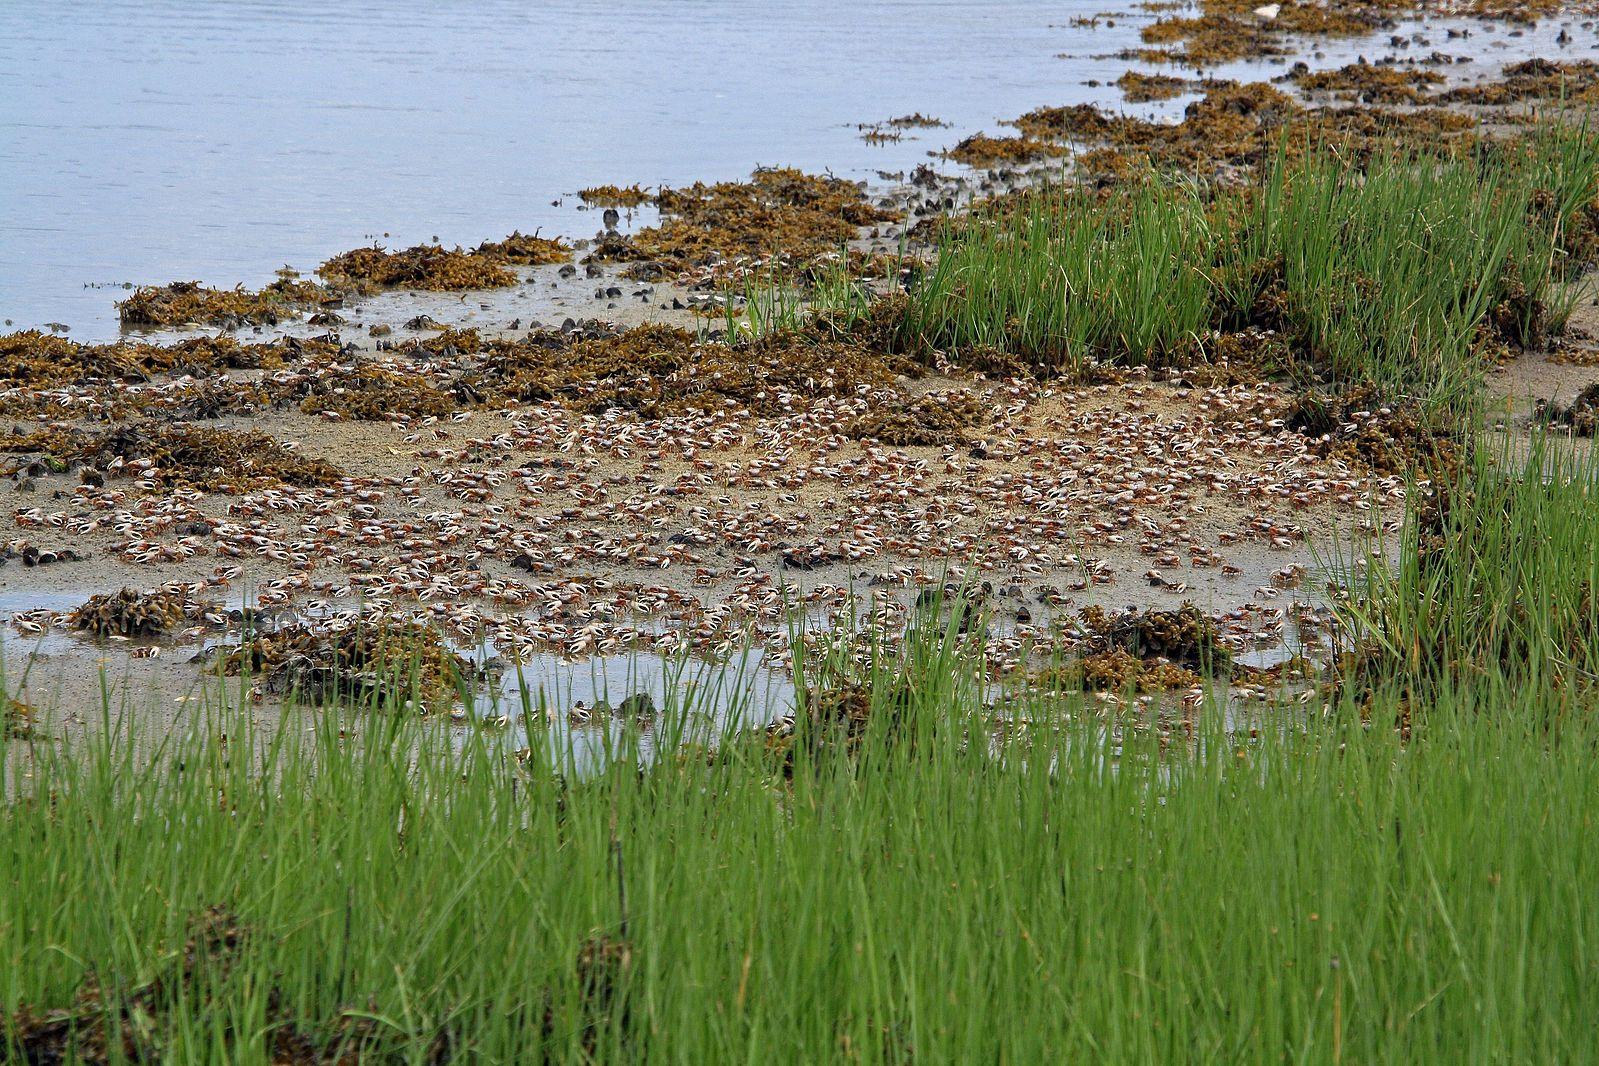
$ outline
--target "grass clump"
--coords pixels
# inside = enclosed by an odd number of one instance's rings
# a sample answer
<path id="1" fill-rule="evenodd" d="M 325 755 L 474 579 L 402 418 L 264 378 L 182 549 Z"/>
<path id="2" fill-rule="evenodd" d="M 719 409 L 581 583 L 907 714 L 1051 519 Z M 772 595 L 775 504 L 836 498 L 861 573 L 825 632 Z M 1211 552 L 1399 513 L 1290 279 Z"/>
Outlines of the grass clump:
<path id="1" fill-rule="evenodd" d="M 1010 202 L 997 214 L 976 216 L 940 244 L 935 265 L 913 291 L 903 327 L 928 347 L 949 349 L 998 348 L 1044 364 L 1106 358 L 1132 363 L 1161 364 L 1179 342 L 1205 328 L 1214 317 L 1213 294 L 1204 267 L 1213 243 L 1203 203 L 1195 196 L 1147 186 L 1110 204 L 1093 191 L 1076 186 L 1032 199 L 1020 211 Z"/>
<path id="2" fill-rule="evenodd" d="M 1391 686 L 1412 700 L 1487 677 L 1560 694 L 1562 705 L 1590 716 L 1599 676 L 1599 543 L 1599 467 L 1590 449 L 1571 449 L 1539 434 L 1525 454 L 1481 445 L 1451 478 L 1441 478 L 1405 525 L 1395 566 L 1374 565 L 1345 579 L 1351 591 L 1341 605 L 1351 652 L 1351 676 L 1363 692 Z"/>
<path id="3" fill-rule="evenodd" d="M 401 287 L 425 290 L 452 291 L 510 286 L 516 283 L 516 275 L 505 267 L 498 256 L 442 247 L 431 243 L 393 252 L 377 246 L 354 249 L 330 258 L 316 272 L 331 284 L 364 291 Z"/>
<path id="4" fill-rule="evenodd" d="M 1297 159 L 1281 152 L 1253 187 L 1217 186 L 1156 176 L 1109 190 L 1073 184 L 1000 200 L 946 230 L 932 267 L 912 290 L 898 329 L 900 350 L 1007 351 L 1041 370 L 1079 373 L 1096 362 L 1171 367 L 1205 351 L 1212 336 L 1269 336 L 1337 393 L 1369 384 L 1392 403 L 1416 403 L 1428 416 L 1469 406 L 1488 361 L 1501 346 L 1535 347 L 1564 324 L 1573 296 L 1559 287 L 1592 257 L 1586 223 L 1599 188 L 1599 154 L 1581 130 L 1552 130 L 1487 150 L 1478 158 L 1390 152 L 1357 167 L 1327 148 Z"/>
<path id="5" fill-rule="evenodd" d="M 188 917 L 182 946 L 161 954 L 154 967 L 155 973 L 132 987 L 107 987 L 98 974 L 88 973 L 69 1006 L 40 1012 L 24 1006 L 10 1021 L 23 1061 L 34 1063 L 77 1062 L 95 1064 L 167 1061 L 172 1054 L 181 1057 L 181 1042 L 172 1040 L 168 1027 L 190 1009 L 184 1002 L 198 996 L 205 1007 L 222 1007 L 218 991 L 253 938 L 260 935 L 223 906 L 213 904 Z M 260 1051 L 275 1066 L 361 1062 L 380 1045 L 378 1021 L 350 1012 L 320 1032 L 308 1032 L 295 1025 L 277 988 L 266 990 L 268 1026 Z M 446 1041 L 433 1046 L 433 1061 L 446 1061 L 450 1055 Z M 230 1034 L 222 1043 L 231 1050 L 237 1048 L 237 1034 Z"/>
<path id="6" fill-rule="evenodd" d="M 196 281 L 175 282 L 162 286 L 141 286 L 117 305 L 122 324 L 133 326 L 221 325 L 235 328 L 242 325 L 273 325 L 300 310 L 316 306 L 331 295 L 328 289 L 313 282 L 300 280 L 297 273 L 285 267 L 274 282 L 259 290 L 248 290 L 240 286 L 230 290 L 207 287 Z"/>

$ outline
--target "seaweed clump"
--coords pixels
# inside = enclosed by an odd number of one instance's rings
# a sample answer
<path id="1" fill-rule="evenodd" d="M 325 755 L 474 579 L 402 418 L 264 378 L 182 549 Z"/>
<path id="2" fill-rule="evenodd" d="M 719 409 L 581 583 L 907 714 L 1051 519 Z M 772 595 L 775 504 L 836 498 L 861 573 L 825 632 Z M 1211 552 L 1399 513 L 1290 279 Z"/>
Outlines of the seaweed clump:
<path id="1" fill-rule="evenodd" d="M 359 421 L 378 421 L 419 417 L 442 417 L 457 409 L 456 397 L 415 374 L 371 362 L 306 375 L 295 387 L 305 394 L 299 406 L 305 413 L 336 416 Z"/>
<path id="2" fill-rule="evenodd" d="M 501 241 L 481 243 L 476 251 L 476 255 L 489 259 L 530 266 L 536 266 L 567 262 L 571 257 L 571 248 L 557 238 L 546 238 L 536 235 L 525 235 L 516 230 Z"/>
<path id="3" fill-rule="evenodd" d="M 1440 99 L 1448 103 L 1500 107 L 1529 100 L 1558 100 L 1573 104 L 1594 102 L 1599 96 L 1599 64 L 1591 60 L 1564 62 L 1535 58 L 1503 68 L 1500 78 L 1478 85 L 1456 87 L 1441 95 Z"/>
<path id="4" fill-rule="evenodd" d="M 1206 671 L 1230 664 L 1230 655 L 1219 643 L 1215 624 L 1190 602 L 1174 610 L 1147 608 L 1141 612 L 1130 609 L 1114 616 L 1096 606 L 1085 608 L 1078 614 L 1082 646 L 1088 655 L 1120 651 L 1154 665 L 1162 661 L 1193 671 Z"/>
<path id="5" fill-rule="evenodd" d="M 425 715 L 451 708 L 473 677 L 471 666 L 448 647 L 435 629 L 417 622 L 381 621 L 358 624 L 344 630 L 317 631 L 296 624 L 252 635 L 223 655 L 218 666 L 224 675 L 260 677 L 264 693 L 279 697 L 295 696 L 319 704 L 342 701 L 379 710 L 411 710 Z"/>
<path id="6" fill-rule="evenodd" d="M 1385 105 L 1417 105 L 1431 100 L 1431 90 L 1446 83 L 1445 77 L 1435 71 L 1386 65 L 1375 65 L 1362 60 L 1337 69 L 1314 72 L 1301 65 L 1291 75 L 1292 80 L 1306 91 L 1327 93 L 1336 97 L 1364 104 Z"/>
<path id="7" fill-rule="evenodd" d="M 950 126 L 949 122 L 918 112 L 894 117 L 884 121 L 882 125 L 890 128 L 897 129 L 939 128 Z"/>
<path id="8" fill-rule="evenodd" d="M 1591 437 L 1599 433 L 1599 381 L 1583 388 L 1569 406 L 1563 406 L 1551 401 L 1540 401 L 1537 406 L 1536 414 L 1542 420 L 1567 427 L 1577 436 Z"/>
<path id="9" fill-rule="evenodd" d="M 1127 70 L 1114 82 L 1129 102 L 1137 103 L 1169 100 L 1193 91 L 1200 84 L 1188 79 L 1171 75 L 1147 74 L 1133 70 Z"/>
<path id="10" fill-rule="evenodd" d="M 651 202 L 655 195 L 637 184 L 625 187 L 620 187 L 612 184 L 586 188 L 580 191 L 578 195 L 585 203 L 596 206 L 624 208 L 633 208 Z"/>
<path id="11" fill-rule="evenodd" d="M 35 725 L 36 713 L 31 706 L 7 694 L 0 694 L 0 739 L 27 740 L 36 737 Z"/>
<path id="12" fill-rule="evenodd" d="M 323 460 L 304 457 L 265 432 L 156 425 L 147 429 L 133 427 L 117 428 L 102 436 L 92 457 L 100 468 L 113 466 L 118 459 L 125 460 L 119 471 L 128 474 L 138 473 L 171 484 L 187 485 L 210 490 L 242 485 L 285 484 L 303 487 L 331 485 L 343 477 L 339 470 Z"/>
<path id="13" fill-rule="evenodd" d="M 193 337 L 171 345 L 118 343 L 87 345 L 31 330 L 0 336 L 0 384 L 45 389 L 95 381 L 145 381 L 160 373 L 189 373 L 199 375 L 229 369 L 275 369 L 306 352 L 331 352 L 337 349 L 327 341 L 293 339 L 269 344 L 243 344 L 231 337 Z"/>
<path id="14" fill-rule="evenodd" d="M 892 401 L 879 402 L 851 424 L 848 431 L 853 438 L 875 440 L 894 447 L 946 445 L 965 441 L 965 430 L 979 423 L 982 416 L 982 406 L 974 395 L 964 390 L 925 395 L 912 400 L 900 395 Z"/>
<path id="15" fill-rule="evenodd" d="M 1306 109 L 1276 87 L 1262 83 L 1209 82 L 1204 96 L 1186 106 L 1181 122 L 1170 124 L 1108 113 L 1089 104 L 1038 108 L 1011 121 L 1026 141 L 1084 147 L 1076 162 L 1087 175 L 1104 184 L 1140 176 L 1150 167 L 1206 174 L 1224 166 L 1253 168 L 1285 148 L 1296 156 L 1315 143 L 1336 142 L 1361 152 L 1414 137 L 1441 138 L 1473 129 L 1473 118 L 1440 108 L 1397 111 L 1357 106 Z"/>
<path id="16" fill-rule="evenodd" d="M 793 168 L 758 169 L 748 182 L 697 183 L 684 189 L 662 189 L 654 199 L 663 217 L 658 225 L 644 228 L 630 236 L 613 235 L 598 245 L 592 259 L 630 263 L 629 277 L 656 278 L 667 272 L 722 265 L 729 260 L 773 257 L 797 265 L 831 251 L 856 236 L 857 228 L 900 218 L 900 213 L 872 205 L 859 185 L 839 178 L 810 175 Z"/>
<path id="17" fill-rule="evenodd" d="M 303 457 L 272 436 L 259 431 L 234 431 L 144 422 L 116 427 L 100 433 L 71 430 L 47 429 L 0 438 L 0 452 L 49 455 L 61 466 L 76 461 L 121 477 L 135 476 L 168 486 L 185 486 L 214 491 L 288 484 L 303 487 L 333 485 L 342 476 L 336 468 L 322 460 Z"/>
<path id="18" fill-rule="evenodd" d="M 315 283 L 301 280 L 296 272 L 284 267 L 276 281 L 259 290 L 211 288 L 197 281 L 175 282 L 162 286 L 141 286 L 117 305 L 121 321 L 126 325 L 159 327 L 189 324 L 220 325 L 234 328 L 244 325 L 273 325 L 297 311 L 315 306 L 332 295 L 327 289 Z"/>
<path id="19" fill-rule="evenodd" d="M 1255 15 L 1255 0 L 1205 0 L 1198 15 L 1190 17 L 1167 17 L 1145 27 L 1140 34 L 1145 44 L 1159 47 L 1135 51 L 1131 57 L 1145 60 L 1170 62 L 1193 67 L 1212 66 L 1247 58 L 1266 58 L 1292 54 L 1291 37 L 1359 36 L 1375 30 L 1396 5 L 1385 3 L 1323 5 L 1285 1 L 1269 19 Z"/>
<path id="20" fill-rule="evenodd" d="M 376 245 L 351 250 L 332 257 L 318 268 L 318 274 L 331 283 L 362 291 L 401 287 L 439 291 L 453 291 L 511 286 L 516 283 L 516 275 L 497 257 L 431 243 L 393 252 Z"/>
<path id="21" fill-rule="evenodd" d="M 74 629 L 100 636 L 161 636 L 184 624 L 188 616 L 182 598 L 166 589 L 143 593 L 129 587 L 116 593 L 95 595 L 68 615 L 68 624 Z"/>
<path id="22" fill-rule="evenodd" d="M 1458 450 L 1449 435 L 1437 429 L 1415 404 L 1385 400 L 1376 386 L 1363 383 L 1333 394 L 1314 389 L 1299 393 L 1290 403 L 1284 418 L 1289 428 L 1310 438 L 1313 451 L 1325 457 L 1356 463 L 1382 473 L 1400 473 L 1420 468 L 1452 465 Z"/>
<path id="23" fill-rule="evenodd" d="M 1048 691 L 1136 692 L 1150 693 L 1193 688 L 1203 683 L 1199 674 L 1182 666 L 1152 658 L 1141 658 L 1121 648 L 1087 654 L 1064 666 L 1045 669 L 1032 679 L 1033 686 Z"/>
<path id="24" fill-rule="evenodd" d="M 1027 136 L 994 137 L 982 132 L 970 135 L 942 153 L 943 157 L 974 168 L 989 169 L 1001 166 L 1023 163 L 1066 154 L 1067 148 L 1060 144 Z"/>
<path id="25" fill-rule="evenodd" d="M 834 752 L 855 758 L 873 730 L 880 730 L 885 742 L 892 744 L 903 740 L 909 731 L 913 694 L 904 677 L 892 677 L 877 686 L 854 679 L 834 678 L 807 688 L 802 711 L 791 727 L 781 722 L 773 732 L 774 738 L 780 741 L 786 735 L 795 743 L 802 744 L 815 760 Z M 793 748 L 785 750 L 788 774 L 792 774 Z"/>
<path id="26" fill-rule="evenodd" d="M 802 408 L 815 398 L 853 396 L 864 388 L 885 385 L 909 365 L 866 350 L 849 341 L 818 339 L 787 333 L 736 346 L 698 341 L 692 333 L 676 327 L 651 324 L 608 335 L 583 336 L 575 340 L 556 333 L 534 334 L 526 342 L 488 342 L 477 374 L 462 384 L 497 399 L 515 402 L 557 401 L 579 411 L 596 412 L 617 407 L 649 419 L 742 406 L 757 414 L 778 414 Z"/>

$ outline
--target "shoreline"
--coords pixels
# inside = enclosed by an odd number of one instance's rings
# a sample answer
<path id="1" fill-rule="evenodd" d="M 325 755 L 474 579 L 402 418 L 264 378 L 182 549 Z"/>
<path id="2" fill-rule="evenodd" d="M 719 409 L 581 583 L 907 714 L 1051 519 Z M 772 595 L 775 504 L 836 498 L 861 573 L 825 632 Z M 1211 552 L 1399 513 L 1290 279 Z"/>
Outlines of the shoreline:
<path id="1" fill-rule="evenodd" d="M 390 600 L 469 645 L 497 630 L 506 649 L 580 660 L 607 646 L 617 655 L 673 647 L 701 656 L 729 646 L 724 612 L 780 658 L 783 626 L 752 606 L 766 596 L 813 598 L 834 613 L 871 604 L 903 613 L 927 586 L 948 584 L 996 530 L 1023 528 L 1011 561 L 990 557 L 972 576 L 997 621 L 1021 631 L 1002 640 L 1001 663 L 1086 608 L 1171 610 L 1191 600 L 1217 621 L 1234 653 L 1265 651 L 1267 664 L 1302 653 L 1301 639 L 1325 640 L 1327 598 L 1311 592 L 1323 563 L 1396 526 L 1405 480 L 1313 456 L 1304 437 L 1267 426 L 1291 397 L 1280 385 L 1196 387 L 1178 375 L 1122 373 L 1098 384 L 1031 382 L 936 369 L 871 385 L 793 416 L 747 413 L 631 424 L 525 406 L 459 405 L 449 419 L 392 412 L 375 422 L 336 420 L 273 403 L 193 423 L 225 431 L 262 431 L 340 469 L 343 480 L 329 490 L 209 495 L 175 507 L 182 523 L 206 530 L 174 555 L 160 497 L 145 497 L 113 531 L 63 532 L 73 516 L 126 505 L 48 471 L 18 476 L 14 549 L 77 550 L 84 560 L 0 571 L 0 612 L 14 617 L 5 650 L 7 677 L 29 676 L 70 704 L 89 699 L 101 682 L 86 666 L 109 663 L 128 691 L 192 686 L 199 674 L 188 655 L 222 636 L 203 627 L 159 656 L 72 636 L 51 638 L 43 655 L 28 648 L 39 626 L 59 630 L 73 606 L 95 595 L 189 585 L 192 596 L 240 607 L 241 581 L 252 582 L 263 606 L 317 604 L 310 616 L 336 616 Z M 279 381 L 335 379 L 355 365 L 441 382 L 478 357 L 438 356 L 416 346 L 464 329 L 492 344 L 603 317 L 616 329 L 669 324 L 702 335 L 721 324 L 681 307 L 718 287 L 626 280 L 621 265 L 585 266 L 592 242 L 576 241 L 573 263 L 517 268 L 518 283 L 501 289 L 434 293 L 396 288 L 338 308 L 331 321 L 231 331 L 251 343 L 337 334 L 341 350 L 301 371 L 232 371 L 173 382 L 177 391 L 280 388 Z M 1052 159 L 928 176 L 931 182 L 865 190 L 861 202 L 905 214 L 889 233 L 870 238 L 863 226 L 851 249 L 889 254 L 924 212 L 964 210 L 973 197 L 1015 193 L 1068 164 Z M 838 435 L 865 411 L 961 393 L 995 416 L 961 445 L 890 445 Z M 323 567 L 280 564 L 265 553 L 324 551 L 292 514 L 351 510 L 350 493 L 370 494 L 381 503 L 355 505 L 380 537 L 432 543 L 438 555 L 407 576 L 407 552 L 339 549 Z M 511 504 L 565 544 L 530 574 L 514 567 L 516 549 L 498 547 L 480 564 L 440 530 L 500 528 Z M 1584 371 L 1524 356 L 1494 386 L 1510 401 L 1530 394 L 1568 404 L 1584 383 Z M 1170 441 L 1226 457 L 1227 475 L 1184 473 L 1211 488 L 1168 505 L 1145 491 L 1149 475 L 1185 469 Z M 1034 474 L 1046 455 L 1057 484 L 1084 479 L 1071 515 L 1039 525 Z M 548 586 L 564 586 L 588 607 L 572 622 L 530 623 L 518 613 Z M 715 506 L 692 500 L 656 511 L 649 495 L 708 470 Z M 1135 499 L 1140 523 L 1181 535 L 1178 551 L 1139 534 L 1131 509 L 1101 530 L 1090 516 Z M 141 343 L 171 344 L 230 331 L 182 329 L 130 332 Z M 877 487 L 909 479 L 905 513 L 886 520 Z M 759 472 L 797 464 L 825 472 L 776 488 Z M 709 523 L 725 532 L 674 545 L 660 531 Z M 641 615 L 601 589 L 618 585 L 659 604 Z M 904 530 L 938 522 L 935 538 L 907 539 Z M 1515 112 L 1451 105 L 1476 119 Z M 627 506 L 654 517 L 640 538 Z M 1360 513 L 1348 502 L 1375 498 L 1387 509 Z M 1525 403 L 1510 423 L 1522 433 L 1531 419 Z M 370 575 L 397 568 L 396 581 L 369 583 Z M 823 486 L 848 488 L 842 509 Z M 416 574 L 452 574 L 438 588 Z M 451 487 L 462 476 L 477 488 L 463 495 Z M 1365 532 L 1324 534 L 1346 523 Z"/>

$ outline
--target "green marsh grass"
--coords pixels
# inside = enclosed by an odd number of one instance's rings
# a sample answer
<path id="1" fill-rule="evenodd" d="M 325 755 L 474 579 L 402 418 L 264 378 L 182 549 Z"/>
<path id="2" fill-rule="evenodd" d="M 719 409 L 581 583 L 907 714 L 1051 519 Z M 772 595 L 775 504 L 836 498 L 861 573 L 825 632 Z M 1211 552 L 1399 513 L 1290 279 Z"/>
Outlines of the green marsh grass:
<path id="1" fill-rule="evenodd" d="M 1541 128 L 1528 137 L 1463 157 L 1389 152 L 1356 166 L 1331 146 L 1268 162 L 1250 189 L 1218 188 L 1161 174 L 1107 191 L 1072 183 L 1046 187 L 950 224 L 902 326 L 906 348 L 998 348 L 1045 367 L 1072 371 L 1094 362 L 1164 366 L 1191 358 L 1207 332 L 1257 326 L 1283 332 L 1303 360 L 1337 387 L 1367 383 L 1436 412 L 1468 408 L 1487 363 L 1482 350 L 1488 324 L 1513 343 L 1531 343 L 1563 325 L 1576 291 L 1561 285 L 1574 271 L 1566 256 L 1570 229 L 1599 194 L 1599 147 L 1583 125 Z"/>
<path id="2" fill-rule="evenodd" d="M 1538 725 L 1571 689 L 1486 677 L 1443 687 L 1408 743 L 1345 703 L 1325 715 L 1285 709 L 1253 739 L 1224 731 L 1219 707 L 1205 707 L 1194 744 L 1169 746 L 1128 720 L 1112 724 L 1071 696 L 1033 694 L 1019 708 L 1035 723 L 1006 741 L 989 740 L 983 683 L 945 633 L 923 631 L 897 657 L 881 651 L 858 675 L 872 709 L 857 745 L 796 746 L 791 779 L 778 772 L 761 736 L 637 765 L 625 753 L 594 775 L 572 775 L 558 758 L 520 761 L 492 735 L 383 714 L 354 730 L 328 709 L 292 711 L 275 730 L 251 728 L 247 709 L 217 704 L 169 737 L 140 737 L 137 715 L 115 716 L 73 743 L 1 741 L 0 1009 L 14 1056 L 28 1017 L 78 1004 L 80 1033 L 108 1015 L 119 1028 L 112 1047 L 168 1062 L 268 1062 L 289 1042 L 372 1061 L 1133 1061 L 1230 1062 L 1581 1061 L 1595 1056 L 1599 762 L 1591 713 L 1554 736 Z M 223 950 L 195 949 L 196 920 L 219 912 L 238 933 Z"/>
<path id="3" fill-rule="evenodd" d="M 1580 702 L 1569 710 L 1592 715 L 1590 688 L 1599 684 L 1599 456 L 1587 441 L 1537 433 L 1526 446 L 1507 438 L 1480 444 L 1454 480 L 1441 484 L 1437 503 L 1418 508 L 1404 530 L 1395 566 L 1370 568 L 1345 580 L 1355 593 L 1343 606 L 1349 630 L 1363 647 L 1377 673 L 1396 685 L 1427 690 L 1447 680 L 1495 676 L 1515 683 L 1573 692 Z"/>

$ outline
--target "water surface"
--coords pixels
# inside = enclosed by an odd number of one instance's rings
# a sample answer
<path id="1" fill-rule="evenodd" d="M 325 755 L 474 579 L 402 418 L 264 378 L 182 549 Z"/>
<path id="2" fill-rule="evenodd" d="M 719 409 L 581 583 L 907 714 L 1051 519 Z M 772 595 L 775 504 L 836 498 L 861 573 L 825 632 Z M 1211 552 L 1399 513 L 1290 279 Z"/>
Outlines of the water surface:
<path id="1" fill-rule="evenodd" d="M 400 245 L 433 238 L 467 245 L 517 228 L 584 236 L 599 228 L 571 193 L 592 183 L 653 184 L 741 177 L 760 164 L 789 164 L 859 178 L 908 169 L 963 135 L 1039 105 L 1090 101 L 1122 107 L 1112 81 L 1126 65 L 1107 57 L 1134 44 L 1149 15 L 1119 14 L 1087 29 L 1072 20 L 1105 12 L 1105 0 L 617 0 L 613 3 L 407 0 L 99 0 L 89 3 L 8 0 L 0 6 L 0 317 L 20 326 L 62 321 L 82 340 L 111 336 L 119 285 L 186 279 L 259 285 L 285 262 L 309 270 L 329 254 L 376 239 Z M 920 110 L 953 124 L 886 145 L 866 145 L 854 126 Z M 1343 62 L 1374 42 L 1331 44 L 1317 62 Z M 1513 49 L 1531 55 L 1532 36 Z"/>

